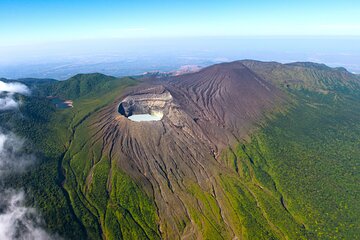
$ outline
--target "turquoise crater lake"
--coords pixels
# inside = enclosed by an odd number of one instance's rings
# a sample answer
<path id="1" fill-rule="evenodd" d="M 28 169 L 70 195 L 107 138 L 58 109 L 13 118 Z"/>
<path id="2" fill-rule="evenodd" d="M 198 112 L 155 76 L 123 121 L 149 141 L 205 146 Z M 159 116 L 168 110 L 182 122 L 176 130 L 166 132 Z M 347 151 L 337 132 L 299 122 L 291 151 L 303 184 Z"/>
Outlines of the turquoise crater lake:
<path id="1" fill-rule="evenodd" d="M 161 113 L 153 113 L 151 114 L 138 114 L 129 116 L 128 119 L 129 119 L 136 122 L 151 121 L 159 121 L 163 118 L 163 114 Z"/>

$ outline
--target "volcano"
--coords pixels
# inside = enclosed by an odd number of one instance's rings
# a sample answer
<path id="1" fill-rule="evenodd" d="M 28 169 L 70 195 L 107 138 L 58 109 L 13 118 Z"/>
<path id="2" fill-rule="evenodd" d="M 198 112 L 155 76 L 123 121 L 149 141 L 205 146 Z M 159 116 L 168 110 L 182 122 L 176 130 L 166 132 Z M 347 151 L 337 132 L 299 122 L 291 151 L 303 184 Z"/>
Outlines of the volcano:
<path id="1" fill-rule="evenodd" d="M 173 238 L 177 236 L 195 236 L 201 231 L 191 216 L 191 207 L 194 206 L 201 211 L 205 211 L 204 206 L 199 205 L 197 198 L 188 191 L 191 185 L 195 185 L 212 195 L 221 214 L 218 224 L 223 226 L 233 237 L 237 235 L 237 230 L 230 218 L 230 213 L 225 206 L 224 190 L 220 186 L 217 177 L 219 173 L 228 171 L 219 160 L 221 150 L 246 138 L 253 129 L 284 100 L 283 94 L 240 62 L 235 62 L 216 65 L 204 69 L 198 72 L 145 83 L 129 91 L 112 104 L 101 110 L 98 119 L 92 123 L 93 134 L 91 139 L 94 143 L 102 145 L 102 155 L 108 156 L 121 169 L 129 175 L 155 200 L 160 221 L 159 231 L 167 238 Z M 163 117 L 158 121 L 150 121 L 134 122 L 128 118 L 137 114 L 150 114 L 159 113 Z"/>
<path id="2" fill-rule="evenodd" d="M 6 111 L 0 113 L 3 125 L 25 133 L 40 160 L 39 167 L 18 177 L 9 176 L 9 186 L 28 186 L 29 194 L 36 201 L 46 224 L 52 231 L 67 239 L 321 239 L 355 239 L 360 234 L 354 221 L 359 218 L 358 191 L 359 174 L 356 167 L 360 160 L 357 144 L 360 140 L 360 105 L 359 101 L 360 77 L 341 68 L 333 68 L 314 63 L 295 63 L 285 64 L 245 60 L 210 66 L 199 71 L 180 75 L 142 76 L 117 78 L 97 73 L 76 75 L 69 80 L 35 84 L 32 96 L 15 96 L 23 102 L 19 106 L 22 115 Z M 50 96 L 73 101 L 72 108 L 56 108 Z"/>

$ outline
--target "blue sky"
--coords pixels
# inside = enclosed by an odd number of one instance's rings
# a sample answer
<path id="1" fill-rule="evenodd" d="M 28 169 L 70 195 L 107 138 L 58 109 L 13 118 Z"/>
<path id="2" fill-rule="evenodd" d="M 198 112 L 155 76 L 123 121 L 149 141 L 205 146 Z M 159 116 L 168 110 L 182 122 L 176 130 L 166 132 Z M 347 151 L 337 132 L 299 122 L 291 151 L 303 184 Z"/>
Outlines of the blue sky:
<path id="1" fill-rule="evenodd" d="M 340 0 L 336 1 L 312 0 L 295 1 L 269 0 L 248 0 L 244 1 L 222 0 L 205 0 L 173 0 L 161 1 L 133 0 L 129 1 L 93 0 L 81 1 L 71 0 L 0 0 L 0 46 L 32 44 L 46 42 L 46 43 L 90 39 L 135 38 L 193 37 L 206 36 L 327 36 L 360 36 L 360 1 Z"/>
<path id="2" fill-rule="evenodd" d="M 355 0 L 162 0 L 5 0 L 0 0 L 0 77 L 18 78 L 23 77 L 51 77 L 63 79 L 80 72 L 92 72 L 97 71 L 116 76 L 139 73 L 149 70 L 166 70 L 175 69 L 185 64 L 197 64 L 203 66 L 222 61 L 229 61 L 247 58 L 268 61 L 290 62 L 295 61 L 311 61 L 325 63 L 331 66 L 343 66 L 354 72 L 360 73 L 360 0 Z"/>

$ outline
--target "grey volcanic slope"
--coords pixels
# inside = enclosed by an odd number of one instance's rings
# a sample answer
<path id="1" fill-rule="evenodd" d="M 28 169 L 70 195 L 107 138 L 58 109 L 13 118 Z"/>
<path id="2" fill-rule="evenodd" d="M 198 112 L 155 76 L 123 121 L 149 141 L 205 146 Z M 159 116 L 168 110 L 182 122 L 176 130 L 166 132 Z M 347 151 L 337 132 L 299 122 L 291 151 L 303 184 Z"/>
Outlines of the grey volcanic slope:
<path id="1" fill-rule="evenodd" d="M 221 146 L 229 144 L 235 139 L 246 137 L 255 122 L 259 123 L 265 112 L 272 109 L 277 101 L 278 104 L 284 96 L 277 89 L 250 70 L 240 62 L 231 62 L 212 66 L 194 74 L 184 75 L 171 80 L 167 87 L 172 94 L 178 100 L 181 107 L 186 113 L 194 119 L 198 119 L 196 123 L 213 143 Z"/>
<path id="2" fill-rule="evenodd" d="M 217 177 L 219 173 L 234 174 L 219 161 L 220 150 L 226 146 L 234 143 L 239 139 L 246 137 L 258 122 L 262 120 L 267 112 L 273 111 L 284 98 L 281 92 L 258 76 L 241 63 L 235 62 L 212 66 L 195 73 L 180 76 L 153 83 L 148 83 L 135 89 L 101 111 L 91 125 L 92 131 L 91 141 L 102 146 L 101 156 L 106 156 L 121 169 L 132 177 L 155 201 L 159 217 L 159 230 L 163 238 L 173 239 L 180 236 L 200 237 L 203 230 L 200 224 L 194 220 L 194 209 L 201 213 L 207 222 L 211 218 L 215 225 L 222 229 L 222 238 L 234 237 L 242 235 L 238 220 L 231 217 L 231 208 Z M 210 194 L 216 203 L 215 216 L 207 214 L 208 207 L 202 205 L 190 191 L 195 186 L 203 191 Z M 150 111 L 160 111 L 165 115 L 161 121 L 145 122 L 133 122 L 126 117 L 134 113 L 146 113 Z M 91 170 L 88 175 L 81 178 L 91 181 Z"/>

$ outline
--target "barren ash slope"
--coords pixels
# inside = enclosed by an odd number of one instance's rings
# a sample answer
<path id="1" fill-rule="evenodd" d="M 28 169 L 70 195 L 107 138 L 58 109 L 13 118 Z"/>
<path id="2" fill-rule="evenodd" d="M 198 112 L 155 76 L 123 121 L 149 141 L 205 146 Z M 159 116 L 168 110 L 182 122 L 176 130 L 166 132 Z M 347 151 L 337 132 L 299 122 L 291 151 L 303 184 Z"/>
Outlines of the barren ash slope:
<path id="1" fill-rule="evenodd" d="M 89 141 L 103 146 L 101 156 L 107 156 L 108 160 L 128 174 L 153 198 L 160 224 L 158 230 L 162 237 L 171 239 L 182 236 L 191 238 L 196 237 L 214 236 L 229 238 L 240 237 L 244 232 L 241 225 L 241 217 L 232 217 L 231 203 L 226 194 L 219 173 L 228 177 L 237 175 L 225 167 L 220 155 L 225 146 L 233 145 L 249 134 L 254 124 L 262 120 L 264 113 L 273 110 L 283 99 L 282 93 L 259 77 L 241 63 L 229 63 L 210 67 L 194 74 L 185 75 L 147 86 L 140 86 L 122 100 L 119 109 L 125 116 L 120 115 L 117 110 L 118 101 L 100 111 L 99 118 L 95 118 L 91 125 L 93 132 Z M 145 113 L 150 110 L 163 112 L 164 116 L 160 122 L 133 122 L 125 117 L 131 112 Z M 263 224 L 268 224 L 266 219 L 258 210 L 258 216 L 263 219 Z M 84 178 L 88 179 L 87 184 L 91 184 L 91 171 Z M 251 190 L 246 193 L 252 195 Z"/>
<path id="2" fill-rule="evenodd" d="M 69 212 L 61 218 L 60 206 L 48 207 L 54 200 L 39 206 L 50 229 L 68 238 L 102 239 L 321 239 L 355 237 L 359 234 L 360 209 L 356 203 L 359 196 L 357 165 L 360 161 L 360 153 L 357 145 L 360 141 L 360 104 L 358 100 L 360 95 L 359 78 L 343 69 L 335 69 L 312 63 L 279 64 L 245 60 L 211 66 L 198 72 L 153 80 L 119 79 L 98 74 L 78 75 L 66 81 L 53 83 L 39 89 L 40 95 L 50 95 L 74 100 L 74 108 L 52 111 L 46 126 L 46 135 L 51 137 L 35 140 L 48 158 L 49 169 L 52 161 L 58 168 L 58 186 L 64 194 L 55 195 Z M 147 113 L 157 114 L 163 117 L 158 121 L 135 122 L 128 118 L 134 115 Z M 37 198 L 42 199 L 46 191 L 40 183 Z M 62 219 L 64 228 L 59 228 L 54 219 Z M 42 169 L 33 172 L 35 177 L 42 176 Z"/>

